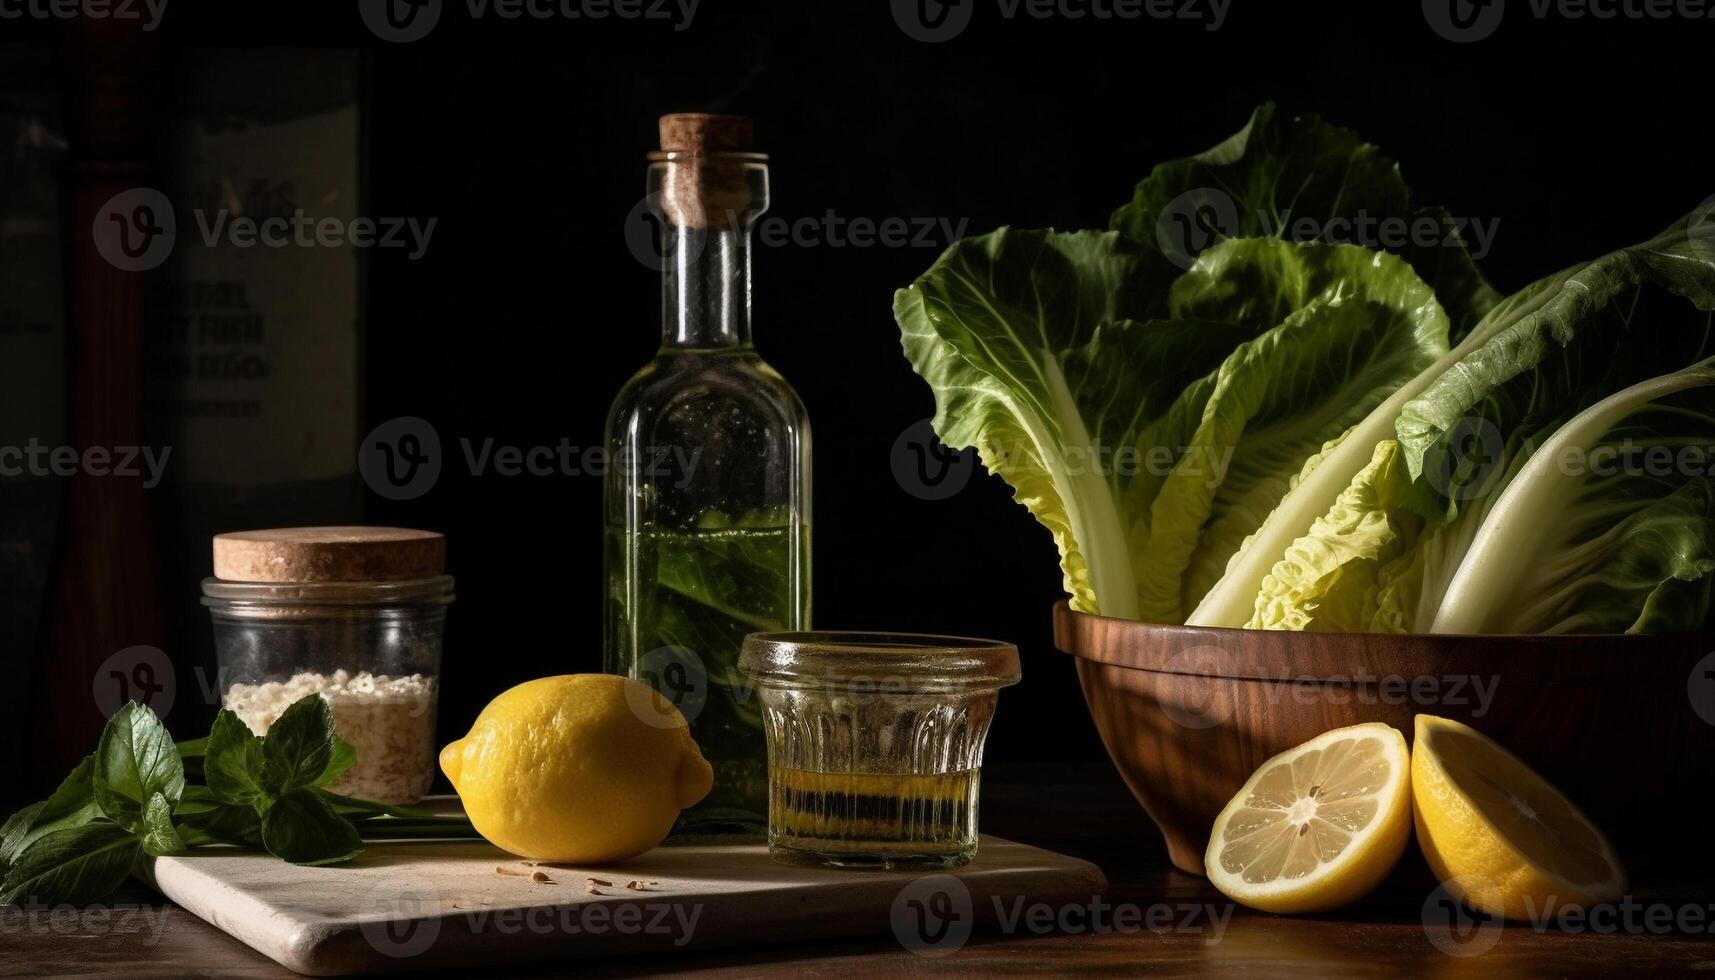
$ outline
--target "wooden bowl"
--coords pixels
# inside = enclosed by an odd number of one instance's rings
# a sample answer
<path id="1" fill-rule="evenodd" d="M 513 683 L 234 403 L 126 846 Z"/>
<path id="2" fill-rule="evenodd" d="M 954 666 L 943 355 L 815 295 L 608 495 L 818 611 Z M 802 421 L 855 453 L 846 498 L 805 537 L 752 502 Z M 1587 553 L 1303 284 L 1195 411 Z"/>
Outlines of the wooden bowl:
<path id="1" fill-rule="evenodd" d="M 1063 600 L 1054 611 L 1056 647 L 1074 656 L 1084 695 L 1104 744 L 1127 785 L 1162 831 L 1174 866 L 1200 876 L 1209 831 L 1219 812 L 1263 761 L 1332 728 L 1373 721 L 1392 724 L 1411 740 L 1416 713 L 1456 718 L 1489 735 L 1537 768 L 1604 829 L 1624 861 L 1649 861 L 1653 845 L 1677 844 L 1682 858 L 1689 838 L 1676 835 L 1707 817 L 1697 805 L 1715 744 L 1715 643 L 1704 634 L 1645 636 L 1469 636 L 1303 633 L 1155 625 L 1072 612 Z"/>

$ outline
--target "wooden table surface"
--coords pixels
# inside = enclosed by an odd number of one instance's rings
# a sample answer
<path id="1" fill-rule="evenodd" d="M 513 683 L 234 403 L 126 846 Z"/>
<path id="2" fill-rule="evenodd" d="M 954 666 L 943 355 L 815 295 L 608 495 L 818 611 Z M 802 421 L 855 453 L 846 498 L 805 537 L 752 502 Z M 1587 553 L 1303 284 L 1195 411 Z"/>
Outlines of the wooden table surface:
<path id="1" fill-rule="evenodd" d="M 1708 873 L 1656 873 L 1646 867 L 1631 869 L 1637 906 L 1616 923 L 1596 922 L 1578 931 L 1522 924 L 1467 923 L 1457 936 L 1434 897 L 1434 883 L 1413 848 L 1381 892 L 1349 910 L 1313 918 L 1283 918 L 1233 907 L 1202 880 L 1170 869 L 1158 834 L 1106 764 L 992 769 L 984 774 L 982 823 L 985 831 L 1092 860 L 1111 880 L 1107 904 L 1128 910 L 1114 918 L 1127 927 L 1100 933 L 981 929 L 945 956 L 929 957 L 906 950 L 890 933 L 869 939 L 548 967 L 521 975 L 627 976 L 666 972 L 725 977 L 768 976 L 1078 974 L 1185 976 L 1252 974 L 1263 976 L 1567 976 L 1622 973 L 1715 975 L 1715 884 Z M 233 938 L 141 889 L 122 896 L 114 910 L 46 912 L 27 917 L 17 909 L 0 910 L 0 976 L 121 975 L 129 978 L 202 976 L 293 977 Z M 1077 928 L 1088 910 L 1055 911 Z M 1665 915 L 1691 926 L 1684 932 L 1659 928 Z"/>

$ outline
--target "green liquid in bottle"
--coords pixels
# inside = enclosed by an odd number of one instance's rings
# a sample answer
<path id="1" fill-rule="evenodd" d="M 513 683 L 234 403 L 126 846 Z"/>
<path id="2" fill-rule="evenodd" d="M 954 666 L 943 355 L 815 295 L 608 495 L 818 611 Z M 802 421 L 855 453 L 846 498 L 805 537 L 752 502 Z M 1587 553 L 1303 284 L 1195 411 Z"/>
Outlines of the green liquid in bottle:
<path id="1" fill-rule="evenodd" d="M 608 648 L 638 651 L 628 664 L 611 664 L 609 669 L 649 682 L 687 717 L 693 737 L 715 770 L 715 786 L 706 799 L 686 812 L 675 832 L 678 837 L 762 833 L 766 826 L 768 791 L 763 720 L 752 687 L 736 668 L 741 642 L 749 632 L 803 629 L 807 617 L 808 595 L 805 583 L 794 580 L 807 564 L 808 540 L 804 528 L 778 525 L 732 526 L 710 514 L 702 523 L 715 525 L 679 532 L 648 525 L 631 534 L 623 527 L 608 527 L 606 547 L 611 580 Z"/>

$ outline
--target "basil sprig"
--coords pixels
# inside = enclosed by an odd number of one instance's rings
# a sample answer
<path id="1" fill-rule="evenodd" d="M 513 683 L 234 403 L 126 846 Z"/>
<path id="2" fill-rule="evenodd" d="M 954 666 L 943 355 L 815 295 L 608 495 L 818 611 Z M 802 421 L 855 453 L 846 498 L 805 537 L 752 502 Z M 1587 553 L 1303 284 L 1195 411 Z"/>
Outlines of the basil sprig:
<path id="1" fill-rule="evenodd" d="M 364 839 L 476 836 L 467 819 L 439 817 L 418 808 L 392 806 L 340 796 L 325 789 L 357 761 L 355 747 L 338 737 L 327 701 L 312 694 L 292 704 L 259 738 L 230 710 L 221 709 L 207 738 L 175 744 L 158 718 L 145 705 L 129 703 L 107 721 L 95 752 L 80 763 L 48 799 L 22 808 L 0 826 L 0 906 L 26 902 L 87 904 L 116 891 L 144 857 L 179 853 L 208 843 L 260 847 L 293 864 L 324 865 L 348 861 L 362 851 Z M 188 782 L 187 772 L 204 780 L 201 784 Z"/>

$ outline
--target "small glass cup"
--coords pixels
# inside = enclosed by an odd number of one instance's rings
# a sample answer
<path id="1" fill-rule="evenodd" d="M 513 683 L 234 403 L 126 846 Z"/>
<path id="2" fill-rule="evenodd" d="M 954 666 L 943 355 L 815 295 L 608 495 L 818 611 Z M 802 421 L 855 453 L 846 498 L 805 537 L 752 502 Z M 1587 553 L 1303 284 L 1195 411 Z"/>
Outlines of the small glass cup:
<path id="1" fill-rule="evenodd" d="M 739 665 L 754 683 L 762 711 L 768 747 L 770 851 L 777 860 L 823 866 L 869 868 L 946 868 L 968 863 L 977 852 L 979 780 L 984 742 L 997 705 L 999 689 L 1020 680 L 1017 647 L 990 640 L 926 635 L 843 632 L 752 633 L 744 642 Z"/>

